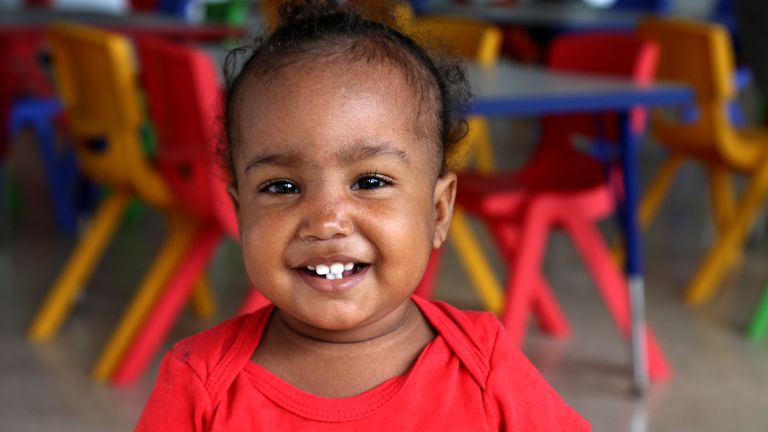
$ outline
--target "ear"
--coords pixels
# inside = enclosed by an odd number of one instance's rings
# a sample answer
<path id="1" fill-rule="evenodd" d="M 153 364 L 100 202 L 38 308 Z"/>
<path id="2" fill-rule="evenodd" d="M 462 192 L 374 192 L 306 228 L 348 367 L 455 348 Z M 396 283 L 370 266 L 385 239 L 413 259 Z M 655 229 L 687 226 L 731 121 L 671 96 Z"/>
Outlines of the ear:
<path id="1" fill-rule="evenodd" d="M 435 221 L 433 239 L 433 248 L 437 249 L 445 242 L 452 218 L 457 186 L 457 177 L 455 173 L 451 171 L 447 171 L 438 178 L 435 188 L 434 195 L 434 207 Z"/>
<path id="2" fill-rule="evenodd" d="M 239 201 L 239 193 L 237 187 L 235 183 L 229 183 L 226 189 L 229 196 L 231 200 L 236 216 L 239 227 L 242 227 L 240 217 L 239 206 L 240 208 Z"/>

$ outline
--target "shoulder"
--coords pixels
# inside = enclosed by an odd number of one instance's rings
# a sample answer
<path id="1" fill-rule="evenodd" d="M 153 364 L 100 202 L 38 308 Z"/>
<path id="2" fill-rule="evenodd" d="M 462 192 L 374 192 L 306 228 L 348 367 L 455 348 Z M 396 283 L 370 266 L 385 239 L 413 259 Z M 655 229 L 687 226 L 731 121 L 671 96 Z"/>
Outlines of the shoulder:
<path id="1" fill-rule="evenodd" d="M 511 430 L 570 431 L 586 431 L 590 429 L 588 423 L 566 404 L 513 342 L 495 315 L 490 312 L 463 311 L 445 303 L 413 298 L 427 318 L 462 362 L 488 397 L 491 404 L 490 410 L 503 426 Z"/>
<path id="2" fill-rule="evenodd" d="M 204 384 L 225 363 L 232 363 L 232 357 L 245 356 L 250 357 L 260 335 L 259 325 L 268 318 L 272 307 L 265 307 L 252 313 L 239 316 L 223 322 L 207 330 L 181 340 L 174 345 L 167 356 L 170 360 L 187 366 Z"/>
<path id="3" fill-rule="evenodd" d="M 486 311 L 471 311 L 461 310 L 447 303 L 439 301 L 429 301 L 418 298 L 417 303 L 430 321 L 437 327 L 440 324 L 434 321 L 444 321 L 443 326 L 437 330 L 456 331 L 481 352 L 487 356 L 491 354 L 497 337 L 501 327 L 499 320 L 494 313 Z"/>
<path id="4" fill-rule="evenodd" d="M 481 388 L 485 389 L 492 366 L 491 361 L 501 326 L 496 316 L 490 312 L 468 311 L 460 310 L 446 303 L 437 301 L 428 301 L 414 296 L 414 300 L 430 323 L 443 338 L 452 351 L 461 361 Z"/>

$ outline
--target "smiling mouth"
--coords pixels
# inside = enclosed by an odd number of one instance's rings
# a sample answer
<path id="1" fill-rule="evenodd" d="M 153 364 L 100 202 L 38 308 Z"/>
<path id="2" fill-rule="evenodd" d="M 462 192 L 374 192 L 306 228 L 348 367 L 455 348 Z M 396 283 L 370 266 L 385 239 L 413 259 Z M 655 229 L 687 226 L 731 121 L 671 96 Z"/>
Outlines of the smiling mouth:
<path id="1" fill-rule="evenodd" d="M 310 276 L 321 279 L 334 280 L 342 279 L 360 272 L 371 265 L 370 264 L 362 263 L 334 263 L 329 265 L 321 264 L 314 266 L 308 266 L 299 268 L 297 269 Z"/>

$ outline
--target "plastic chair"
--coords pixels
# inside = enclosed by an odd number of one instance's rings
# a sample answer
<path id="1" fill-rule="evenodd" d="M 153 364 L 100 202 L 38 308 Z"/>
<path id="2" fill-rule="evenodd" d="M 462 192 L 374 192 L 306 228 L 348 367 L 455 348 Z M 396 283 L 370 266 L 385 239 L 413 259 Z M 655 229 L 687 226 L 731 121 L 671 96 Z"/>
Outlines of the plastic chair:
<path id="1" fill-rule="evenodd" d="M 112 384 L 121 385 L 131 383 L 141 376 L 160 347 L 192 292 L 193 283 L 202 274 L 224 233 L 238 240 L 239 234 L 234 209 L 226 191 L 226 175 L 219 170 L 215 158 L 216 144 L 220 136 L 219 125 L 222 92 L 216 69 L 207 53 L 182 45 L 151 37 L 142 37 L 137 40 L 138 55 L 141 65 L 143 82 L 148 95 L 150 112 L 157 129 L 159 148 L 158 165 L 180 206 L 188 216 L 197 221 L 193 239 L 184 254 L 184 258 L 153 306 L 152 310 L 124 353 L 111 378 Z M 243 308 L 250 309 L 268 303 L 253 289 Z"/>
<path id="2" fill-rule="evenodd" d="M 768 193 L 768 129 L 757 127 L 735 129 L 727 113 L 727 107 L 737 93 L 732 78 L 734 65 L 731 46 L 727 31 L 719 25 L 668 19 L 648 19 L 639 26 L 642 34 L 658 43 L 662 51 L 658 75 L 658 79 L 684 82 L 695 89 L 697 97 L 693 118 L 682 121 L 667 112 L 654 112 L 652 125 L 653 133 L 659 142 L 670 150 L 670 155 L 651 185 L 641 205 L 640 224 L 647 226 L 655 214 L 677 172 L 684 161 L 693 160 L 705 165 L 710 173 L 709 189 L 718 236 L 686 288 L 685 301 L 690 304 L 704 303 L 713 297 L 727 273 L 740 260 L 744 242 Z M 744 175 L 749 181 L 740 201 L 736 200 L 730 178 L 735 174 Z"/>
<path id="3" fill-rule="evenodd" d="M 615 195 L 621 191 L 617 164 L 603 164 L 578 147 L 577 142 L 587 140 L 604 145 L 617 139 L 621 125 L 615 115 L 568 114 L 542 118 L 542 132 L 533 157 L 521 170 L 493 175 L 474 173 L 460 174 L 457 203 L 470 214 L 479 218 L 488 226 L 507 263 L 506 299 L 501 320 L 513 338 L 521 344 L 525 334 L 531 302 L 541 296 L 554 299 L 541 268 L 548 235 L 553 229 L 562 228 L 575 244 L 591 273 L 607 308 L 623 337 L 629 338 L 631 329 L 627 281 L 614 261 L 597 225 L 599 221 L 612 216 L 615 208 Z M 640 83 L 652 80 L 658 50 L 653 45 L 630 34 L 616 33 L 580 33 L 563 36 L 554 40 L 547 65 L 554 70 L 628 77 Z M 662 379 L 670 375 L 671 371 L 650 329 L 647 335 L 649 372 L 652 379 Z M 635 111 L 627 119 L 636 133 L 643 132 L 644 112 Z"/>
<path id="4" fill-rule="evenodd" d="M 174 203 L 163 180 L 144 154 L 138 136 L 142 119 L 139 107 L 132 54 L 128 41 L 122 36 L 85 26 L 70 24 L 55 24 L 50 27 L 48 34 L 54 59 L 54 72 L 61 100 L 68 118 L 78 160 L 83 172 L 91 179 L 109 187 L 112 191 L 102 202 L 91 222 L 54 284 L 28 330 L 30 340 L 43 341 L 52 337 L 60 327 L 103 252 L 130 200 L 137 198 L 165 211 L 171 234 L 144 279 L 121 321 L 121 328 L 131 330 L 142 320 L 147 308 L 178 262 L 190 238 L 190 223 L 172 211 Z M 205 311 L 208 305 L 197 303 L 198 311 Z M 127 330 L 123 336 L 132 334 Z"/>
<path id="5" fill-rule="evenodd" d="M 78 174 L 76 158 L 70 148 L 66 147 L 62 151 L 57 151 L 55 119 L 61 115 L 61 104 L 55 97 L 41 98 L 30 97 L 18 100 L 13 104 L 9 114 L 9 136 L 13 138 L 19 135 L 23 129 L 31 128 L 34 133 L 45 170 L 46 178 L 51 196 L 56 224 L 63 233 L 75 234 L 77 226 L 77 215 L 78 211 L 74 194 Z"/>
<path id="6" fill-rule="evenodd" d="M 212 2 L 205 3 L 205 22 L 232 25 L 243 25 L 246 21 L 248 13 L 248 2 L 245 0 L 226 0 L 228 1 Z"/>

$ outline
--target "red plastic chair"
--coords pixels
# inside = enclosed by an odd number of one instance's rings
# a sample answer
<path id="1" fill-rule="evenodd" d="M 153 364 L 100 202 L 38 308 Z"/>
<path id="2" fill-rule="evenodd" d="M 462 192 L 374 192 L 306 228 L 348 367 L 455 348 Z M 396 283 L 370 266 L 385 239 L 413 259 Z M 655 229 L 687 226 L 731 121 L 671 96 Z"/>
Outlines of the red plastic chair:
<path id="1" fill-rule="evenodd" d="M 617 116 L 608 114 L 598 115 L 577 114 L 545 117 L 542 121 L 542 130 L 536 152 L 531 161 L 520 171 L 488 175 L 469 173 L 460 175 L 457 202 L 466 212 L 480 218 L 486 223 L 507 261 L 508 271 L 505 306 L 502 318 L 504 325 L 517 342 L 522 342 L 534 296 L 546 287 L 541 267 L 548 235 L 555 228 L 563 229 L 571 238 L 595 279 L 601 295 L 616 324 L 625 338 L 630 336 L 630 312 L 626 279 L 613 260 L 596 224 L 614 213 L 616 192 L 620 192 L 616 166 L 610 166 L 597 160 L 575 144 L 575 139 L 606 142 L 618 138 L 619 125 Z M 553 43 L 548 62 L 549 68 L 561 71 L 598 73 L 632 78 L 638 82 L 648 82 L 652 79 L 658 55 L 656 46 L 629 34 L 605 33 L 564 35 Z M 650 330 L 647 336 L 650 377 L 660 379 L 669 376 L 671 371 Z M 635 131 L 641 132 L 644 125 L 644 111 L 635 111 L 629 118 Z"/>
<path id="2" fill-rule="evenodd" d="M 156 301 L 151 311 L 123 356 L 111 379 L 112 383 L 118 385 L 128 384 L 140 377 L 160 347 L 191 295 L 193 285 L 203 272 L 223 234 L 239 239 L 236 215 L 226 191 L 226 176 L 218 168 L 215 158 L 215 145 L 220 138 L 219 119 L 222 92 L 216 70 L 209 56 L 205 52 L 157 38 L 141 37 L 137 39 L 137 49 L 151 116 L 157 130 L 159 149 L 157 160 L 161 172 L 181 207 L 193 218 L 199 221 L 197 231 L 183 260 Z M 252 290 L 243 307 L 244 311 L 254 310 L 267 302 L 256 290 Z"/>

